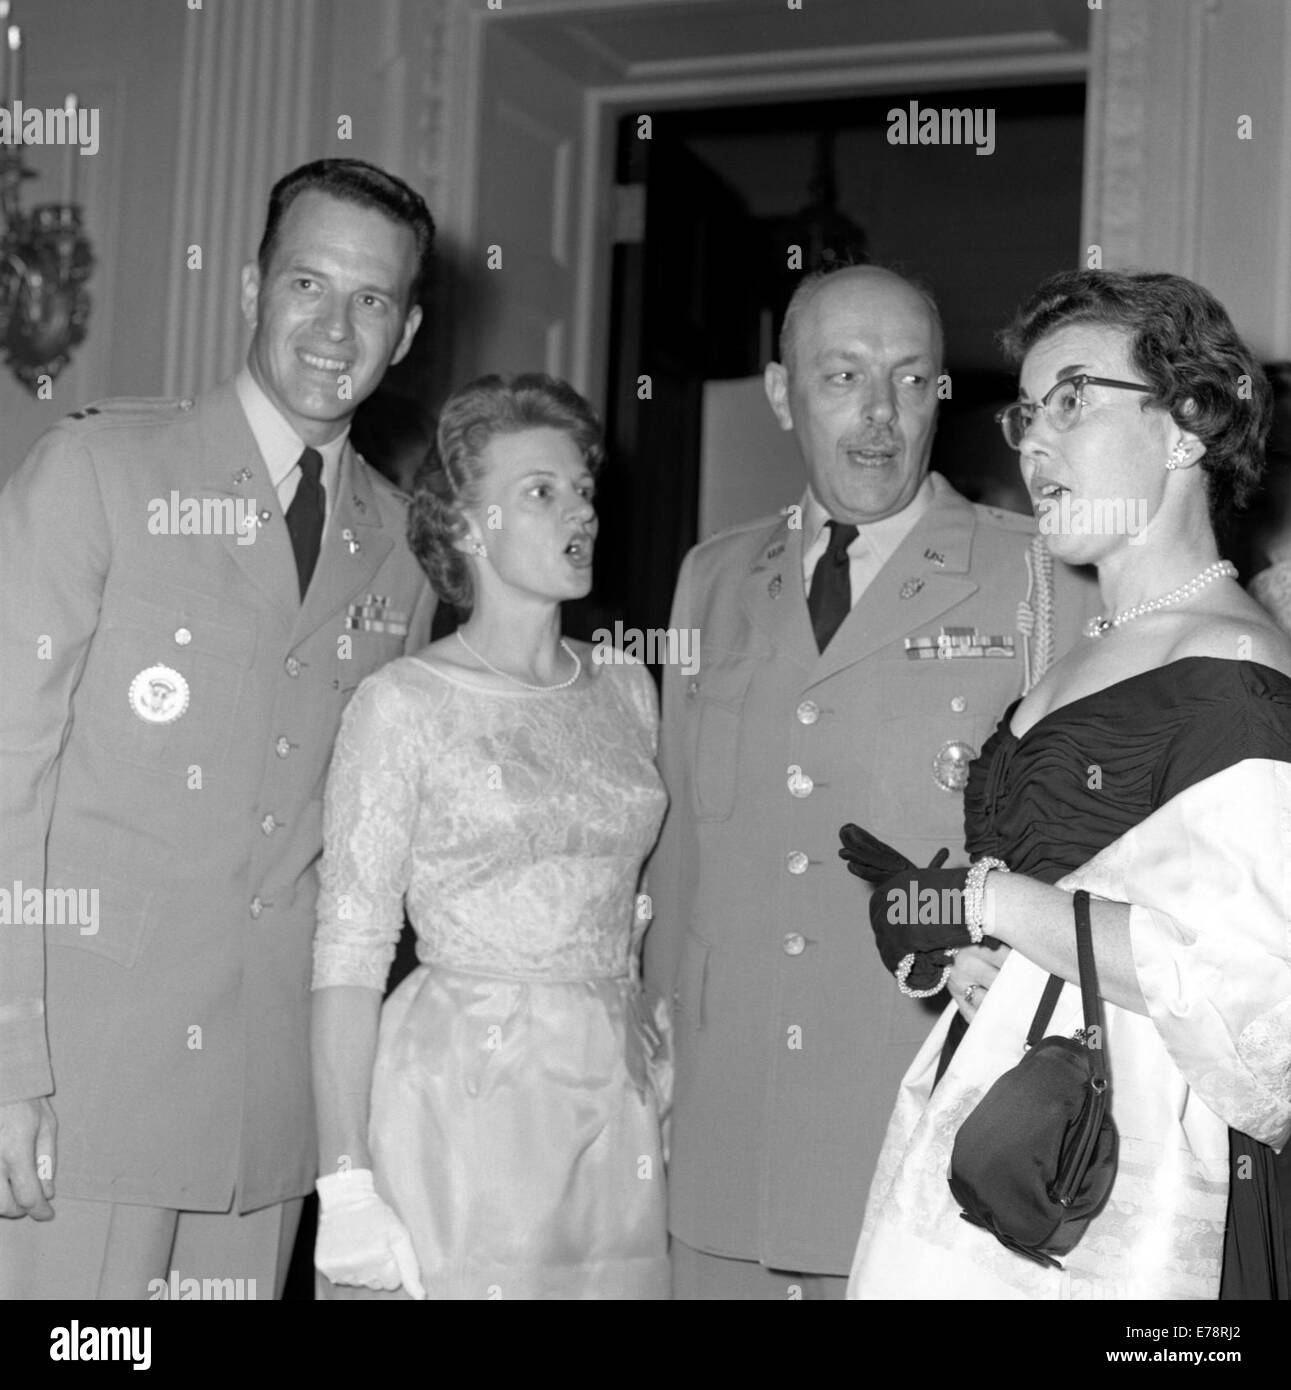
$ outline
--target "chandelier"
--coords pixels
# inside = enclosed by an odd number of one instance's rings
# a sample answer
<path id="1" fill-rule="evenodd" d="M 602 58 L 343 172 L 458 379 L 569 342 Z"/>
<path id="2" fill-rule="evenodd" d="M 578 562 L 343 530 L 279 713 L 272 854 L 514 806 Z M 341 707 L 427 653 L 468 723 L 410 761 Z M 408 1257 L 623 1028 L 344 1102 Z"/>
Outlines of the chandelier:
<path id="1" fill-rule="evenodd" d="M 77 132 L 83 127 L 75 96 L 68 96 L 61 109 L 24 108 L 21 89 L 22 35 L 18 25 L 8 23 L 11 0 L 0 0 L 0 351 L 15 377 L 37 396 L 69 363 L 71 350 L 84 339 L 91 301 L 85 285 L 94 261 L 83 227 L 81 210 L 76 203 L 77 162 L 82 151 Z M 22 153 L 25 143 L 65 143 L 61 199 L 22 210 L 19 196 L 24 181 L 36 177 L 35 171 L 25 166 Z"/>

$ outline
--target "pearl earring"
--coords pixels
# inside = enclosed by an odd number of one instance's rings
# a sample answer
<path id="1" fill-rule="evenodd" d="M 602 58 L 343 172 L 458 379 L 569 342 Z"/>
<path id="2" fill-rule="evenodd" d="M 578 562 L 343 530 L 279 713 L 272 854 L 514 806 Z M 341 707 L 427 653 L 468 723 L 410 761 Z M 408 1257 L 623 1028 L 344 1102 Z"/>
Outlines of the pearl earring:
<path id="1" fill-rule="evenodd" d="M 487 556 L 487 550 L 483 543 L 479 542 L 473 542 L 471 548 L 472 553 L 478 557 L 483 558 Z"/>
<path id="2" fill-rule="evenodd" d="M 1181 442 L 1175 445 L 1167 459 L 1165 466 L 1167 470 L 1173 471 L 1186 462 L 1188 450 L 1186 445 Z"/>

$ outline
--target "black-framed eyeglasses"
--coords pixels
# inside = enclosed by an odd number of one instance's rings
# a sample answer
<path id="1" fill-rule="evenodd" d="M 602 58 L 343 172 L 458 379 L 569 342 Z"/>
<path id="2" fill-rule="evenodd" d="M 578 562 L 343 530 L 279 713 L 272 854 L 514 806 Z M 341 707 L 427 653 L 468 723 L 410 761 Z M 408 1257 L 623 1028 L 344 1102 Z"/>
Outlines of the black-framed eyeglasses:
<path id="1" fill-rule="evenodd" d="M 1084 374 L 1080 374 L 1057 382 L 1038 403 L 1017 401 L 997 412 L 995 418 L 1000 425 L 1008 445 L 1015 450 L 1020 450 L 1024 436 L 1034 422 L 1037 413 L 1043 410 L 1052 428 L 1060 432 L 1069 430 L 1077 424 L 1085 402 L 1083 388 L 1089 384 L 1149 393 L 1154 389 L 1150 386 Z"/>

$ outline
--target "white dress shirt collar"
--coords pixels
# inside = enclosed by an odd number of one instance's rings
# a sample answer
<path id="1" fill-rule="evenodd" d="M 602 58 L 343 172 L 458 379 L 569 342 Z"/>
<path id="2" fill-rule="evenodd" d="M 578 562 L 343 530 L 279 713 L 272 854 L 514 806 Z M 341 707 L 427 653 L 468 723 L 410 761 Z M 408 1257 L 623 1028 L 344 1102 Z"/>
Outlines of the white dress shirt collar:
<path id="1" fill-rule="evenodd" d="M 857 538 L 847 547 L 849 556 L 865 555 L 868 560 L 866 568 L 872 576 L 887 561 L 944 490 L 946 485 L 938 473 L 929 472 L 908 505 L 901 511 L 883 519 L 859 525 Z M 823 534 L 830 517 L 808 484 L 803 501 L 803 539 L 804 581 L 808 585 L 816 561 L 828 546 L 828 539 Z M 860 595 L 854 586 L 854 598 Z"/>
<path id="2" fill-rule="evenodd" d="M 235 379 L 235 390 L 284 511 L 289 506 L 299 480 L 298 460 L 306 446 L 256 381 L 245 365 Z M 348 436 L 348 427 L 338 437 L 317 449 L 322 458 L 322 480 L 327 495 L 327 516 L 330 516 L 338 485 L 340 461 Z"/>

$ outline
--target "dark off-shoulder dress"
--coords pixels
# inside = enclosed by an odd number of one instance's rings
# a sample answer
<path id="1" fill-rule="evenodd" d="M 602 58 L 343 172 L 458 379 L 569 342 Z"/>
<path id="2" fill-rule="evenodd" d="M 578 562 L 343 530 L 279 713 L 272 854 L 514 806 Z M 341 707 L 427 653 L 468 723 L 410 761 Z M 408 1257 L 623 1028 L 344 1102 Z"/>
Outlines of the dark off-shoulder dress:
<path id="1" fill-rule="evenodd" d="M 1013 870 L 1052 884 L 1082 865 L 1185 789 L 1248 758 L 1291 762 L 1291 678 L 1254 662 L 1188 657 L 1124 680 L 1052 711 L 1019 738 L 1009 730 L 1015 702 L 970 769 L 965 795 L 966 845 L 971 858 L 996 855 Z M 1291 1299 L 1291 1143 L 1279 1155 L 1244 1134 L 1230 1133 L 1231 1180 L 1221 1299 Z M 963 1017 L 957 1017 L 944 1047 L 942 1069 L 964 1032 Z"/>

